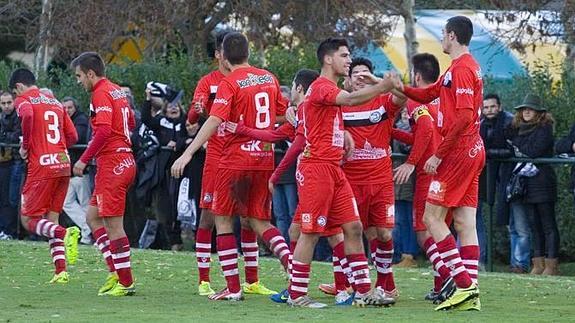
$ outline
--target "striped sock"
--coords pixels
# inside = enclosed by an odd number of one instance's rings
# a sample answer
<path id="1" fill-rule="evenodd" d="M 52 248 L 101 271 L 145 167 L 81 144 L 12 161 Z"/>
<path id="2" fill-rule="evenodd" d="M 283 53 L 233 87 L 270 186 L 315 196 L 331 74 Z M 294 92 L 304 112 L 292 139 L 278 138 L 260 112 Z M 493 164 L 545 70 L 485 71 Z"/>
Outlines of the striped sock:
<path id="1" fill-rule="evenodd" d="M 345 258 L 344 242 L 342 241 L 335 246 L 334 245 L 332 258 L 333 266 L 334 278 L 336 291 L 344 291 L 347 289 L 347 285 L 348 281 L 346 276 L 341 265 L 340 259 Z"/>
<path id="2" fill-rule="evenodd" d="M 450 271 L 451 276 L 454 280 L 458 288 L 467 288 L 472 285 L 472 281 L 470 276 L 462 262 L 454 237 L 449 233 L 443 240 L 436 243 L 438 251 L 445 265 Z"/>
<path id="3" fill-rule="evenodd" d="M 129 239 L 125 236 L 115 240 L 110 240 L 110 250 L 112 254 L 112 258 L 114 262 L 114 266 L 118 275 L 119 281 L 124 287 L 130 287 L 133 283 L 133 279 L 131 269 L 130 254 L 131 256 Z"/>
<path id="4" fill-rule="evenodd" d="M 472 281 L 476 284 L 478 283 L 478 275 L 479 263 L 480 249 L 478 245 L 469 245 L 460 247 L 460 252 L 463 264 L 467 270 Z"/>
<path id="5" fill-rule="evenodd" d="M 424 243 L 424 248 L 426 252 L 428 259 L 432 262 L 432 266 L 434 271 L 434 291 L 438 292 L 441 290 L 443 282 L 450 278 L 450 271 L 445 265 L 437 249 L 437 246 L 433 238 L 429 237 Z"/>
<path id="6" fill-rule="evenodd" d="M 277 228 L 272 226 L 272 227 L 265 231 L 262 235 L 263 240 L 269 244 L 270 248 L 274 254 L 280 261 L 286 270 L 288 267 L 288 260 L 291 253 L 289 248 L 280 232 Z"/>
<path id="7" fill-rule="evenodd" d="M 289 245 L 290 251 L 290 253 L 288 257 L 288 267 L 287 269 L 288 277 L 291 278 L 291 273 L 293 265 L 293 254 L 295 250 L 297 241 L 290 241 L 290 247 Z"/>
<path id="8" fill-rule="evenodd" d="M 218 235 L 216 241 L 219 259 L 222 270 L 227 283 L 228 290 L 233 293 L 237 293 L 241 291 L 238 267 L 238 258 L 237 247 L 234 235 L 231 233 Z"/>
<path id="9" fill-rule="evenodd" d="M 376 256 L 378 245 L 378 241 L 377 239 L 373 239 L 369 241 L 370 257 L 370 259 L 373 265 L 376 266 Z"/>
<path id="10" fill-rule="evenodd" d="M 297 299 L 299 297 L 307 295 L 308 291 L 309 279 L 311 269 L 311 265 L 300 262 L 294 260 L 293 263 L 292 276 L 290 280 L 289 291 L 290 298 L 293 300 Z"/>
<path id="11" fill-rule="evenodd" d="M 367 264 L 367 260 L 364 254 L 363 253 L 359 254 L 351 254 L 346 256 L 349 263 L 349 266 L 353 274 L 354 282 L 354 290 L 359 293 L 364 294 L 370 291 L 371 287 L 371 281 L 369 275 L 369 269 Z"/>
<path id="12" fill-rule="evenodd" d="M 212 230 L 198 228 L 196 235 L 196 258 L 199 274 L 199 282 L 210 282 L 210 272 L 211 256 L 211 252 L 212 244 L 211 246 Z"/>
<path id="13" fill-rule="evenodd" d="M 55 275 L 67 270 L 66 269 L 66 262 L 65 253 L 64 240 L 53 238 L 48 241 L 50 249 L 52 259 L 55 266 Z"/>
<path id="14" fill-rule="evenodd" d="M 115 272 L 114 259 L 113 261 L 112 255 L 110 251 L 110 241 L 107 235 L 106 231 L 104 227 L 99 227 L 101 228 L 96 229 L 92 234 L 95 240 L 96 245 L 100 252 L 102 253 L 103 257 L 107 264 L 109 272 Z"/>
<path id="15" fill-rule="evenodd" d="M 376 286 L 383 288 L 386 292 L 392 292 L 396 289 L 394 281 L 392 266 L 393 252 L 394 254 L 393 240 L 391 239 L 385 242 L 378 241 L 378 247 L 376 253 L 376 257 L 377 279 Z"/>
<path id="16" fill-rule="evenodd" d="M 341 265 L 343 271 L 346 276 L 347 280 L 346 287 L 349 287 L 354 285 L 354 281 L 353 274 L 349 266 L 349 261 L 348 263 L 347 257 L 344 257 L 339 259 L 340 261 L 340 267 Z"/>
<path id="17" fill-rule="evenodd" d="M 66 232 L 65 228 L 46 219 L 40 218 L 31 218 L 28 224 L 28 231 L 47 238 L 55 238 L 63 240 L 65 236 Z"/>
<path id="18" fill-rule="evenodd" d="M 249 229 L 245 229 L 241 228 L 241 247 L 244 259 L 245 281 L 250 284 L 254 283 L 259 281 L 258 274 L 258 265 L 259 249 L 257 241 L 257 237 L 255 232 Z"/>

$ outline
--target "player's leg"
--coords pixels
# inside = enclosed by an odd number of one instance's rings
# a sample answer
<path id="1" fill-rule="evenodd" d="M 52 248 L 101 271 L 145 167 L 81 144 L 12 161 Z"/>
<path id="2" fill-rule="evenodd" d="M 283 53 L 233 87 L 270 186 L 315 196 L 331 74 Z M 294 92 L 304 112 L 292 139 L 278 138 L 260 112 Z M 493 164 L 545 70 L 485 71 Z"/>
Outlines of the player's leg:
<path id="1" fill-rule="evenodd" d="M 246 289 L 245 286 L 259 282 L 258 272 L 259 258 L 259 246 L 257 242 L 257 234 L 252 229 L 249 222 L 249 219 L 245 217 L 241 217 L 240 220 L 241 231 L 240 232 L 241 248 L 244 260 L 244 269 L 245 277 L 244 292 L 249 293 Z"/>
<path id="2" fill-rule="evenodd" d="M 480 252 L 478 243 L 478 239 L 476 227 L 476 208 L 470 207 L 462 207 L 454 209 L 454 226 L 459 238 L 460 250 L 462 261 L 473 283 L 477 284 L 479 261 Z"/>
<path id="3" fill-rule="evenodd" d="M 343 232 L 340 229 L 338 233 L 327 235 L 327 240 L 332 250 L 332 261 L 334 277 L 334 284 L 329 286 L 333 291 L 329 293 L 326 287 L 321 285 L 319 289 L 325 293 L 335 295 L 335 299 L 336 305 L 351 305 L 353 300 L 347 290 L 351 287 L 353 280 L 349 279 L 352 275 L 345 255 L 344 238 Z"/>
<path id="4" fill-rule="evenodd" d="M 65 244 L 63 240 L 56 238 L 52 238 L 48 240 L 51 255 L 53 263 L 55 267 L 55 273 L 54 277 L 50 281 L 50 283 L 67 283 L 69 279 L 68 273 L 66 271 L 66 267 Z M 55 212 L 48 212 L 46 219 L 56 224 L 59 224 L 59 213 Z"/>
<path id="5" fill-rule="evenodd" d="M 98 290 L 98 295 L 103 295 L 114 287 L 117 283 L 119 278 L 118 277 L 110 249 L 110 241 L 102 218 L 100 218 L 97 206 L 90 204 L 88 207 L 86 214 L 86 219 L 92 233 L 92 237 L 94 238 L 96 246 L 100 252 L 107 266 L 108 274 L 104 283 Z"/>
<path id="6" fill-rule="evenodd" d="M 134 282 L 132 274 L 130 257 L 131 257 L 130 243 L 124 230 L 123 223 L 123 216 L 118 215 L 116 216 L 106 216 L 104 219 L 104 223 L 108 237 L 110 241 L 110 250 L 117 276 L 118 276 L 118 282 L 112 289 L 105 293 L 105 295 L 116 296 L 123 296 L 132 295 L 135 293 Z"/>
<path id="7" fill-rule="evenodd" d="M 313 257 L 313 252 L 320 236 L 320 233 L 311 233 L 301 232 L 295 250 L 294 250 L 292 270 L 290 280 L 288 304 L 295 307 L 323 308 L 327 306 L 326 304 L 320 303 L 313 300 L 308 296 L 308 291 L 311 268 L 311 264 Z"/>
<path id="8" fill-rule="evenodd" d="M 229 300 L 236 301 L 243 300 L 238 268 L 238 256 L 236 240 L 234 234 L 233 228 L 234 226 L 234 216 L 225 216 L 215 215 L 215 222 L 217 233 L 217 237 L 216 242 L 219 260 L 226 282 L 226 288 L 208 297 L 214 300 Z"/>
<path id="9" fill-rule="evenodd" d="M 214 294 L 215 292 L 210 285 L 210 268 L 211 260 L 212 238 L 212 232 L 215 226 L 214 221 L 214 216 L 210 209 L 204 208 L 201 211 L 200 220 L 196 234 L 196 257 L 199 275 L 198 274 L 199 280 L 198 293 L 202 296 L 208 296 Z"/>
<path id="10" fill-rule="evenodd" d="M 394 250 L 392 235 L 392 228 L 377 226 L 377 238 L 378 242 L 376 254 L 376 259 L 377 275 L 376 288 L 382 292 L 383 292 L 386 297 L 396 299 L 398 295 L 394 279 L 392 265 Z"/>

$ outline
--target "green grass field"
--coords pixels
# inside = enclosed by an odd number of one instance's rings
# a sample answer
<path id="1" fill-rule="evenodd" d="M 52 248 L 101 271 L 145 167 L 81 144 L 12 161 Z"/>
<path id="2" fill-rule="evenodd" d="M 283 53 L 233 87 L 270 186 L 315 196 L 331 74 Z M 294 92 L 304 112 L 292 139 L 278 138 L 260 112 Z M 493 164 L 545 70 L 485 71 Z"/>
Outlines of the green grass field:
<path id="1" fill-rule="evenodd" d="M 274 304 L 265 296 L 247 295 L 244 302 L 215 302 L 197 295 L 197 276 L 194 253 L 132 250 L 132 262 L 137 283 L 137 295 L 132 297 L 116 298 L 97 297 L 96 292 L 106 275 L 105 266 L 96 248 L 80 246 L 81 258 L 75 266 L 69 266 L 71 280 L 69 284 L 54 286 L 45 283 L 52 277 L 52 267 L 46 243 L 20 242 L 2 242 L 0 244 L 0 322 L 7 322 L 161 322 L 231 322 L 301 322 L 306 321 L 373 322 L 377 320 L 428 322 L 442 321 L 515 322 L 575 321 L 575 279 L 571 277 L 560 277 L 554 278 L 498 273 L 482 273 L 480 277 L 482 312 L 434 312 L 432 305 L 423 300 L 423 296 L 431 286 L 431 277 L 426 269 L 395 269 L 397 283 L 401 294 L 398 304 L 390 308 L 375 308 L 331 307 L 322 310 L 294 309 L 282 304 Z M 260 278 L 268 287 L 280 290 L 286 285 L 286 278 L 276 259 L 261 258 Z M 312 275 L 311 296 L 331 304 L 333 299 L 322 294 L 316 288 L 318 283 L 332 281 L 331 264 L 314 263 Z M 216 260 L 212 267 L 213 286 L 220 289 L 223 285 L 223 279 Z"/>

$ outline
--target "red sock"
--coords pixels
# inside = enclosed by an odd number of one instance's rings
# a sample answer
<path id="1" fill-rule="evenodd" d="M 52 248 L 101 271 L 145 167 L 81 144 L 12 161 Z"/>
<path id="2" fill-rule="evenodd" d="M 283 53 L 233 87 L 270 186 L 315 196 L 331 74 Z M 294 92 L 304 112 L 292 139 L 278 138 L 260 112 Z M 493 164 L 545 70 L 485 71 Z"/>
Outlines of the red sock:
<path id="1" fill-rule="evenodd" d="M 446 267 L 450 269 L 450 273 L 453 278 L 455 282 L 457 287 L 462 288 L 467 288 L 472 285 L 472 281 L 466 269 L 461 260 L 459 252 L 456 246 L 455 238 L 449 233 L 443 240 L 436 243 L 438 251 Z"/>
<path id="2" fill-rule="evenodd" d="M 349 266 L 349 262 L 347 261 L 347 257 L 344 257 L 339 259 L 340 261 L 340 265 L 347 279 L 346 284 L 346 288 L 347 288 L 354 285 L 354 281 L 353 274 Z"/>
<path id="3" fill-rule="evenodd" d="M 66 232 L 65 228 L 46 219 L 44 219 L 39 217 L 30 218 L 28 225 L 28 231 L 32 233 L 36 233 L 38 235 L 49 238 L 55 238 L 63 240 L 65 236 Z"/>
<path id="4" fill-rule="evenodd" d="M 55 274 L 59 274 L 61 272 L 66 271 L 66 264 L 65 251 L 64 240 L 53 238 L 48 241 L 50 249 L 52 259 L 55 266 Z"/>
<path id="5" fill-rule="evenodd" d="M 115 268 L 113 258 L 112 260 L 112 255 L 110 251 L 110 241 L 107 235 L 106 231 L 104 227 L 99 227 L 101 228 L 96 229 L 92 234 L 95 241 L 97 247 L 100 251 L 102 253 L 103 257 L 107 264 L 109 272 L 115 272 Z"/>
<path id="6" fill-rule="evenodd" d="M 291 278 L 291 273 L 293 265 L 292 266 L 293 258 L 293 254 L 295 250 L 297 241 L 290 241 L 290 247 L 289 245 L 290 251 L 290 253 L 288 257 L 288 265 L 287 272 L 289 277 Z"/>
<path id="7" fill-rule="evenodd" d="M 359 254 L 354 254 L 346 255 L 350 268 L 353 274 L 354 280 L 354 290 L 362 294 L 369 292 L 371 288 L 371 281 L 369 275 L 369 269 L 367 264 L 367 260 L 364 254 L 363 253 Z"/>
<path id="8" fill-rule="evenodd" d="M 443 282 L 449 279 L 450 275 L 450 271 L 445 265 L 437 249 L 435 242 L 431 236 L 424 243 L 424 247 L 427 257 L 432 262 L 432 266 L 434 271 L 434 291 L 438 292 L 441 290 Z"/>
<path id="9" fill-rule="evenodd" d="M 269 244 L 270 248 L 274 254 L 280 261 L 286 270 L 288 267 L 288 260 L 291 253 L 288 246 L 285 241 L 284 237 L 282 236 L 280 232 L 277 228 L 272 226 L 271 228 L 265 231 L 262 235 L 263 240 Z"/>
<path id="10" fill-rule="evenodd" d="M 292 276 L 290 280 L 289 291 L 290 298 L 293 300 L 301 296 L 305 296 L 308 292 L 309 278 L 311 269 L 311 265 L 299 262 L 294 260 L 293 265 Z"/>
<path id="11" fill-rule="evenodd" d="M 466 246 L 460 246 L 460 252 L 462 261 L 473 283 L 477 284 L 478 280 L 479 259 L 480 253 L 480 249 L 478 245 L 468 245 Z"/>
<path id="12" fill-rule="evenodd" d="M 249 229 L 245 229 L 241 228 L 241 246 L 244 259 L 245 281 L 250 284 L 254 283 L 259 281 L 258 274 L 258 264 L 259 250 L 257 241 L 257 237 L 255 232 Z"/>
<path id="13" fill-rule="evenodd" d="M 340 258 L 345 258 L 344 242 L 342 241 L 335 246 L 334 245 L 332 258 L 333 264 L 333 268 L 335 285 L 336 291 L 343 291 L 347 290 L 347 284 L 348 280 L 341 266 Z"/>
<path id="14" fill-rule="evenodd" d="M 115 240 L 110 240 L 110 250 L 112 254 L 112 258 L 114 262 L 114 266 L 119 277 L 119 281 L 123 286 L 127 287 L 133 284 L 133 279 L 131 271 L 130 252 L 130 246 L 128 238 L 125 236 Z"/>
<path id="15" fill-rule="evenodd" d="M 230 292 L 235 293 L 240 292 L 240 283 L 238 267 L 238 260 L 237 247 L 234 235 L 231 233 L 218 235 L 216 241 L 219 260 L 225 278 L 227 283 L 227 287 Z"/>
<path id="16" fill-rule="evenodd" d="M 211 250 L 211 246 L 212 230 L 198 228 L 196 235 L 196 257 L 199 274 L 199 282 L 210 282 L 210 276 Z"/>
<path id="17" fill-rule="evenodd" d="M 370 260 L 375 267 L 376 263 L 376 256 L 378 244 L 378 240 L 377 239 L 373 239 L 369 241 L 370 256 Z"/>
<path id="18" fill-rule="evenodd" d="M 392 266 L 393 254 L 394 253 L 393 240 L 391 239 L 385 242 L 378 241 L 378 247 L 376 253 L 376 257 L 377 279 L 376 286 L 383 288 L 387 292 L 392 292 L 396 289 L 394 281 Z"/>

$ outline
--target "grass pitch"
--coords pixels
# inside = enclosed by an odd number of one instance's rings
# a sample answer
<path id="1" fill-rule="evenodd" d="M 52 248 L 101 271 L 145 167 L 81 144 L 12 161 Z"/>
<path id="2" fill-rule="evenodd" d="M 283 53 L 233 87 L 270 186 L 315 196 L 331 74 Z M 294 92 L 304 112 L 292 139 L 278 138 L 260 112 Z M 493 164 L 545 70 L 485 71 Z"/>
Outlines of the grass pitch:
<path id="1" fill-rule="evenodd" d="M 467 321 L 480 322 L 512 322 L 575 321 L 575 279 L 571 277 L 543 277 L 498 273 L 480 273 L 482 312 L 434 312 L 431 304 L 422 299 L 431 286 L 432 278 L 426 269 L 395 269 L 396 282 L 400 291 L 400 299 L 395 306 L 388 308 L 361 308 L 331 306 L 324 310 L 294 309 L 282 304 L 271 303 L 266 296 L 247 295 L 244 302 L 216 302 L 197 295 L 197 275 L 194 253 L 178 252 L 132 250 L 132 263 L 136 280 L 137 296 L 120 298 L 98 297 L 97 290 L 106 278 L 106 268 L 96 248 L 80 246 L 80 258 L 77 264 L 68 268 L 72 280 L 66 285 L 50 285 L 46 283 L 52 276 L 53 271 L 47 243 L 31 242 L 2 242 L 0 244 L 0 322 L 208 322 L 317 322 L 321 321 L 342 322 L 408 321 L 413 322 Z M 260 263 L 260 280 L 269 288 L 280 290 L 286 286 L 286 277 L 276 259 L 261 258 Z M 314 263 L 312 269 L 311 296 L 329 304 L 333 304 L 333 298 L 324 295 L 316 289 L 318 283 L 332 281 L 331 264 Z M 216 256 L 212 256 L 212 286 L 217 290 L 225 285 Z"/>

